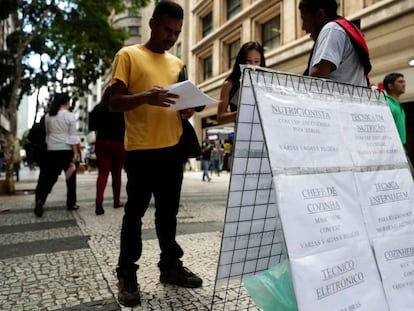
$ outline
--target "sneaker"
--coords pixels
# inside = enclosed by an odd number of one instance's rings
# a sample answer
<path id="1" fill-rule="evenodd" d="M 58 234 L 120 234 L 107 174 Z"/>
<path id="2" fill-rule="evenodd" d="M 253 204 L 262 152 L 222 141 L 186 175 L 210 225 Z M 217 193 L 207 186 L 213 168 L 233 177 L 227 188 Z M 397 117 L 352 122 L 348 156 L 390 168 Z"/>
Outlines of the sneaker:
<path id="1" fill-rule="evenodd" d="M 136 273 L 135 271 L 122 272 L 117 268 L 118 282 L 118 300 L 120 304 L 126 307 L 133 307 L 140 306 L 141 304 L 140 292 L 139 292 L 137 280 Z"/>
<path id="2" fill-rule="evenodd" d="M 161 271 L 160 282 L 166 284 L 171 284 L 176 285 L 187 288 L 197 288 L 202 286 L 202 279 L 189 270 L 188 268 L 184 267 L 177 267 L 169 270 Z"/>
<path id="3" fill-rule="evenodd" d="M 96 207 L 95 212 L 96 215 L 103 215 L 104 213 L 104 211 L 102 203 L 96 203 Z"/>
<path id="4" fill-rule="evenodd" d="M 43 205 L 44 205 L 43 201 L 39 200 L 37 200 L 35 204 L 34 212 L 37 217 L 42 217 L 43 213 Z"/>

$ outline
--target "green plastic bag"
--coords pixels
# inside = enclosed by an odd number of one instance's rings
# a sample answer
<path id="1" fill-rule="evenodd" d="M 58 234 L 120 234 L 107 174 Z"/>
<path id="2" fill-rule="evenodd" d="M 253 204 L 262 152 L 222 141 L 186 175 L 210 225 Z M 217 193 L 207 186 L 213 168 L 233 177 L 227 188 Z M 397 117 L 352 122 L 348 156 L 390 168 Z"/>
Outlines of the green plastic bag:
<path id="1" fill-rule="evenodd" d="M 257 306 L 265 311 L 297 311 L 297 305 L 292 283 L 288 260 L 283 260 L 282 262 L 271 268 L 255 275 L 244 278 L 244 285 L 253 300 Z"/>

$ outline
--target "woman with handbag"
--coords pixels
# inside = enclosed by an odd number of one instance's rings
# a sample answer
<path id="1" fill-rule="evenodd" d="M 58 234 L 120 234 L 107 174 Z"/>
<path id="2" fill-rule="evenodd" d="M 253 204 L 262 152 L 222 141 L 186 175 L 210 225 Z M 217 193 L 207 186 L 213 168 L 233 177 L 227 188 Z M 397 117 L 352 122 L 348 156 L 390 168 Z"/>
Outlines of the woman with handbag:
<path id="1" fill-rule="evenodd" d="M 69 94 L 65 93 L 56 93 L 54 97 L 48 113 L 45 117 L 45 126 L 47 149 L 43 156 L 44 160 L 41 167 L 35 192 L 35 207 L 34 212 L 37 217 L 42 217 L 43 213 L 43 206 L 48 196 L 62 171 L 66 172 L 67 195 L 66 204 L 68 210 L 74 210 L 78 209 L 76 202 L 76 172 L 72 170 L 70 175 L 68 171 L 73 168 L 78 160 L 80 155 L 78 151 L 79 139 L 77 135 L 76 122 L 76 116 L 69 110 L 71 106 Z"/>

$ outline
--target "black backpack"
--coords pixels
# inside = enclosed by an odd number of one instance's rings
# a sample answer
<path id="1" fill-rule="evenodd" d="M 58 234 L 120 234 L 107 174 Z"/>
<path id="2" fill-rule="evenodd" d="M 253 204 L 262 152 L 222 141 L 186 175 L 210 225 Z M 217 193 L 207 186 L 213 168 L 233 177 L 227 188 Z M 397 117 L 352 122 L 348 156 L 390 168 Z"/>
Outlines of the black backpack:
<path id="1" fill-rule="evenodd" d="M 44 154 L 47 149 L 46 138 L 45 120 L 45 116 L 44 115 L 39 122 L 35 123 L 34 124 L 30 130 L 27 137 L 31 144 L 31 146 L 33 153 L 34 161 L 39 164 L 40 164 L 43 158 Z"/>

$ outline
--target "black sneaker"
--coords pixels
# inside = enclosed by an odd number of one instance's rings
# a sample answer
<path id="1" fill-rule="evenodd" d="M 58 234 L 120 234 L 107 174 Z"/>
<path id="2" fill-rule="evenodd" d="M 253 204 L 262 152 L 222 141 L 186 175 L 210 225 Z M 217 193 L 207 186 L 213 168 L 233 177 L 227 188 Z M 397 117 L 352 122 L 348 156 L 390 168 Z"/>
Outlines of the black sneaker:
<path id="1" fill-rule="evenodd" d="M 137 279 L 135 271 L 121 271 L 117 268 L 118 284 L 118 300 L 120 304 L 126 307 L 131 307 L 140 306 L 141 304 L 140 291 L 139 293 Z"/>
<path id="2" fill-rule="evenodd" d="M 191 288 L 197 288 L 202 286 L 202 279 L 189 270 L 188 268 L 184 267 L 178 267 L 167 270 L 161 271 L 160 280 L 161 283 L 177 285 L 182 287 Z"/>
<path id="3" fill-rule="evenodd" d="M 43 205 L 44 205 L 43 201 L 39 200 L 37 200 L 35 204 L 34 212 L 37 217 L 42 217 L 43 213 Z"/>
<path id="4" fill-rule="evenodd" d="M 103 215 L 104 213 L 104 211 L 102 203 L 96 203 L 96 207 L 95 212 L 96 215 Z"/>

